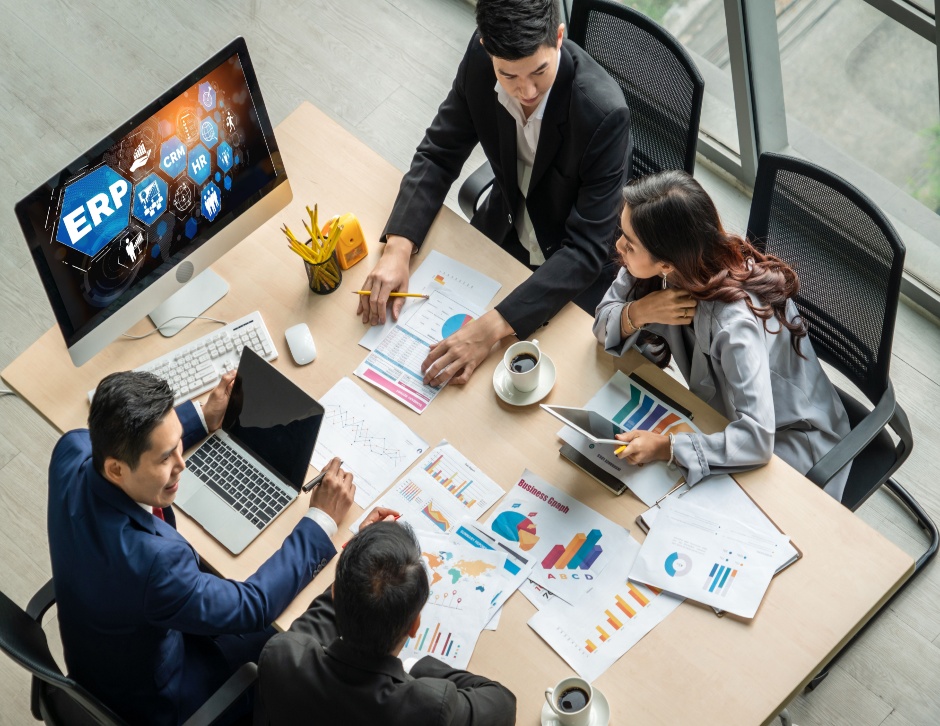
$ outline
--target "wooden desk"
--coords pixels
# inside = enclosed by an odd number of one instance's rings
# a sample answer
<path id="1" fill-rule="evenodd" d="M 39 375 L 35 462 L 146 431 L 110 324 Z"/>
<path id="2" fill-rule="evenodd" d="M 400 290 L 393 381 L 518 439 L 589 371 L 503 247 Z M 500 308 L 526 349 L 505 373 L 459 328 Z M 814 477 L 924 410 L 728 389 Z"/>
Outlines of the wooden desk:
<path id="1" fill-rule="evenodd" d="M 736 478 L 805 553 L 803 559 L 774 580 L 756 618 L 751 623 L 716 617 L 710 610 L 685 603 L 595 682 L 611 702 L 615 724 L 640 720 L 650 724 L 756 724 L 769 722 L 912 572 L 912 559 L 776 457 L 768 466 Z M 228 321 L 259 308 L 281 354 L 275 365 L 315 396 L 322 396 L 342 375 L 350 376 L 366 352 L 355 344 L 363 331 L 350 290 L 357 290 L 379 255 L 377 240 L 398 189 L 400 173 L 310 104 L 304 104 L 276 129 L 294 191 L 292 204 L 213 266 L 231 285 L 231 292 L 212 308 L 212 314 Z M 356 378 L 357 383 L 433 445 L 443 436 L 508 490 L 526 466 L 643 538 L 632 522 L 645 507 L 630 494 L 615 498 L 558 456 L 557 422 L 534 406 L 518 409 L 502 403 L 491 388 L 492 373 L 500 357 L 492 354 L 467 386 L 446 389 L 421 417 Z M 2 373 L 7 383 L 61 431 L 86 425 L 88 392 L 106 372 L 133 368 L 212 329 L 207 323 L 195 323 L 175 338 L 116 342 L 80 369 L 71 365 L 58 329 L 50 330 Z M 725 420 L 636 353 L 617 360 L 602 351 L 592 336 L 589 317 L 571 304 L 536 335 L 558 369 L 558 380 L 548 400 L 557 404 L 582 405 L 617 370 L 633 370 L 695 412 L 696 423 L 709 433 L 721 427 Z M 483 633 L 469 668 L 505 683 L 518 697 L 518 723 L 537 724 L 544 690 L 572 671 L 525 623 L 535 609 L 518 593 L 507 603 L 498 631 Z M 309 293 L 301 262 L 287 250 L 278 227 L 283 222 L 300 227 L 304 205 L 317 201 L 323 215 L 355 211 L 371 247 L 370 259 L 348 271 L 338 293 L 323 297 Z M 424 250 L 435 248 L 502 281 L 501 298 L 528 272 L 446 208 L 437 218 Z M 244 579 L 272 554 L 306 509 L 304 496 L 236 559 L 179 512 L 179 528 L 208 562 L 227 578 Z M 285 328 L 302 320 L 310 325 L 320 355 L 314 364 L 300 368 L 292 363 L 282 337 Z M 276 622 L 283 629 L 332 581 L 332 563 Z M 354 506 L 340 527 L 339 542 L 348 539 L 347 527 L 361 510 Z"/>

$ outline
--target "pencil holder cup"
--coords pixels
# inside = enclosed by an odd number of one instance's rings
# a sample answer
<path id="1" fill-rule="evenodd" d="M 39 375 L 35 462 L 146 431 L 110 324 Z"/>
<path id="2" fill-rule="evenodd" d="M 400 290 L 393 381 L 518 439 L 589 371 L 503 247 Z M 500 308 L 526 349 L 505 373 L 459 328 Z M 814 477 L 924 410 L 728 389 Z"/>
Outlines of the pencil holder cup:
<path id="1" fill-rule="evenodd" d="M 335 251 L 326 260 L 318 264 L 304 263 L 311 291 L 317 294 L 324 295 L 332 293 L 340 286 L 342 279 L 342 272 Z"/>

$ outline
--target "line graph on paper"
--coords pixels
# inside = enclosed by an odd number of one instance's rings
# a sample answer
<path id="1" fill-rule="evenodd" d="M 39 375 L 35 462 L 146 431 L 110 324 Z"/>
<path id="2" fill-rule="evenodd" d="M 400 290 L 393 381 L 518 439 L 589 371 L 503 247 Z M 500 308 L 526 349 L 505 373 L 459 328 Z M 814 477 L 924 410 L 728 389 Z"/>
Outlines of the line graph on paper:
<path id="1" fill-rule="evenodd" d="M 409 462 L 414 458 L 414 451 L 404 451 L 382 433 L 377 436 L 371 434 L 369 421 L 356 416 L 342 406 L 333 405 L 325 408 L 324 423 L 340 430 L 348 437 L 348 442 L 350 446 L 367 450 L 371 455 L 385 458 L 391 466 L 395 466 Z"/>
<path id="2" fill-rule="evenodd" d="M 311 464 L 321 470 L 334 456 L 343 460 L 343 468 L 353 473 L 356 485 L 355 501 L 360 506 L 367 507 L 417 458 L 427 450 L 428 444 L 351 380 L 345 376 L 319 400 L 325 412 Z"/>

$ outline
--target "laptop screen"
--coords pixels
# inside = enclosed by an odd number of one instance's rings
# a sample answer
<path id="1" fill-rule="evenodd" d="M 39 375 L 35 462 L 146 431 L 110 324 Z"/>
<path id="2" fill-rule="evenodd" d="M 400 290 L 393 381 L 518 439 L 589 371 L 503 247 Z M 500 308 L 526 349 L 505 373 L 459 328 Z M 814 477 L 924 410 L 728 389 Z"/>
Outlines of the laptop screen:
<path id="1" fill-rule="evenodd" d="M 276 369 L 247 347 L 242 353 L 230 400 L 221 426 L 233 439 L 288 484 L 299 490 L 303 484 L 324 414 L 323 407 Z"/>

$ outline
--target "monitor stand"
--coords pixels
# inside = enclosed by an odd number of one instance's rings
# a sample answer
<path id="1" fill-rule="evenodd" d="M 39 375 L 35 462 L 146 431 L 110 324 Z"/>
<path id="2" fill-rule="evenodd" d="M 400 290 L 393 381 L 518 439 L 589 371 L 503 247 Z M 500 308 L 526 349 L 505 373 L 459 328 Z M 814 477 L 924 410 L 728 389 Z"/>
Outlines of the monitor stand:
<path id="1" fill-rule="evenodd" d="M 211 269 L 206 269 L 152 311 L 149 317 L 164 337 L 171 337 L 179 332 L 226 294 L 229 289 L 228 283 Z"/>

